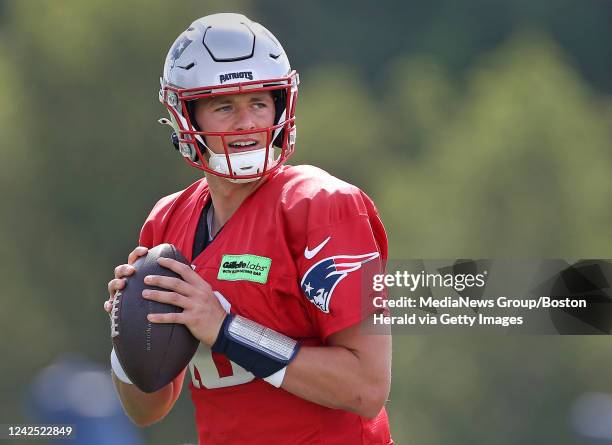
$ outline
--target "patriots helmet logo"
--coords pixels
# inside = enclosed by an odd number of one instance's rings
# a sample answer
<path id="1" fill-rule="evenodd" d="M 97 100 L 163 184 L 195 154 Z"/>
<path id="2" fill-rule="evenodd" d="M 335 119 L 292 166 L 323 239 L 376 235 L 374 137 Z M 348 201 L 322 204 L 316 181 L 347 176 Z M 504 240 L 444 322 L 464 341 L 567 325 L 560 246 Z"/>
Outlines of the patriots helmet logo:
<path id="1" fill-rule="evenodd" d="M 174 67 L 177 59 L 181 56 L 184 51 L 193 41 L 186 36 L 183 36 L 177 40 L 172 48 L 170 57 L 172 62 L 172 67 Z"/>
<path id="2" fill-rule="evenodd" d="M 361 255 L 341 255 L 329 257 L 322 260 L 313 265 L 305 274 L 301 282 L 301 287 L 308 300 L 325 313 L 329 313 L 329 306 L 333 292 L 340 281 L 345 278 L 348 274 L 361 268 L 362 265 L 380 256 L 379 251 Z"/>

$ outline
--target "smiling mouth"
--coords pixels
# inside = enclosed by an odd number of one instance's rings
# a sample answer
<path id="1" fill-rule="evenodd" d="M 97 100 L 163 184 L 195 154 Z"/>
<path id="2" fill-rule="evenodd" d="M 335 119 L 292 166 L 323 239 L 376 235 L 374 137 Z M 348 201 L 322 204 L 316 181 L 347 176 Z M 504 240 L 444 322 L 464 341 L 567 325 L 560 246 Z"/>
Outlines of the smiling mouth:
<path id="1" fill-rule="evenodd" d="M 236 141 L 229 143 L 228 142 L 228 147 L 232 149 L 233 152 L 249 151 L 257 147 L 258 147 L 259 143 L 255 140 L 249 140 L 245 141 Z"/>

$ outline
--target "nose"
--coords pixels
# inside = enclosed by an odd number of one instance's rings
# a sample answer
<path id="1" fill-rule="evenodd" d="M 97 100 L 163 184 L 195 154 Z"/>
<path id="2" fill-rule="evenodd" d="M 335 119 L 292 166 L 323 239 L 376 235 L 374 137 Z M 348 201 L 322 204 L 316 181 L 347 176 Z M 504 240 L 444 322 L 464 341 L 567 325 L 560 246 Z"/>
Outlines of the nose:
<path id="1" fill-rule="evenodd" d="M 248 106 L 238 107 L 235 124 L 235 131 L 239 131 L 248 130 L 256 128 L 255 121 L 252 111 Z"/>

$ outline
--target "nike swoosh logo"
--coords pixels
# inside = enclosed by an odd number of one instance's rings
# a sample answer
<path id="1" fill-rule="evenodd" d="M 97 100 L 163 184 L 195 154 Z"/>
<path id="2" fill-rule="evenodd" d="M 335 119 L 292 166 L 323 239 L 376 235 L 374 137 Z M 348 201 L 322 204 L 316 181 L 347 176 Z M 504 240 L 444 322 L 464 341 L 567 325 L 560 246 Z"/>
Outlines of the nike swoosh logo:
<path id="1" fill-rule="evenodd" d="M 331 238 L 331 235 L 317 246 L 311 250 L 307 246 L 304 251 L 304 255 L 306 259 L 312 259 L 314 256 L 318 254 L 320 250 L 324 247 Z"/>

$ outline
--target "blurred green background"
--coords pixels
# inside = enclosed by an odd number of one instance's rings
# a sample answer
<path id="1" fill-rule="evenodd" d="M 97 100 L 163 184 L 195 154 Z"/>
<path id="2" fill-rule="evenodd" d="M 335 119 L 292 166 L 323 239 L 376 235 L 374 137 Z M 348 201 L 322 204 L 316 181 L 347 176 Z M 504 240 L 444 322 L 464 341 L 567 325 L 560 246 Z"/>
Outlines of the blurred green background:
<path id="1" fill-rule="evenodd" d="M 108 368 L 108 318 L 101 308 L 113 269 L 136 244 L 141 224 L 156 200 L 195 181 L 201 173 L 185 165 L 170 143 L 168 129 L 155 121 L 165 113 L 157 99 L 161 67 L 169 46 L 193 19 L 213 12 L 238 11 L 267 26 L 279 39 L 301 75 L 297 151 L 291 162 L 315 164 L 362 187 L 376 201 L 389 234 L 392 258 L 610 258 L 612 250 L 612 4 L 609 0 L 434 0 L 426 2 L 389 0 L 275 2 L 262 0 L 167 1 L 133 0 L 0 0 L 0 186 L 4 202 L 0 224 L 1 264 L 3 289 L 0 401 L 0 423 L 31 421 L 27 392 L 40 371 L 66 354 L 76 354 Z M 612 444 L 612 434 L 592 433 L 599 441 L 580 434 L 580 407 L 597 395 L 603 424 L 612 421 L 612 347 L 607 337 L 505 337 L 395 336 L 394 343 L 393 384 L 388 408 L 397 444 Z M 192 406 L 186 389 L 175 409 L 164 421 L 143 431 L 147 444 L 196 443 Z"/>

